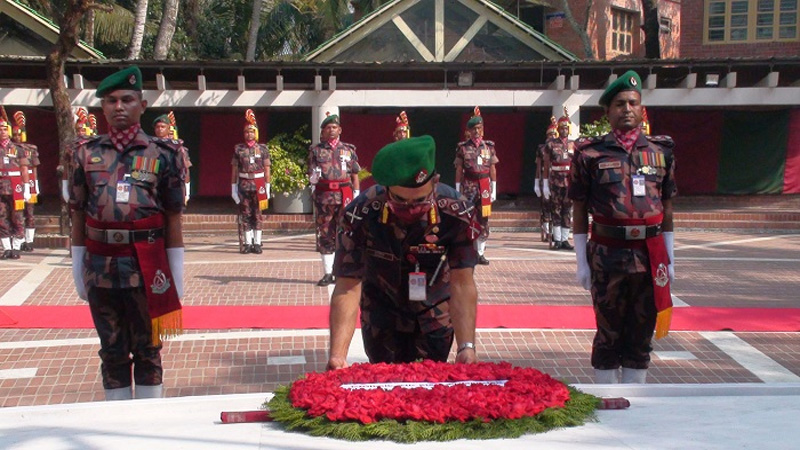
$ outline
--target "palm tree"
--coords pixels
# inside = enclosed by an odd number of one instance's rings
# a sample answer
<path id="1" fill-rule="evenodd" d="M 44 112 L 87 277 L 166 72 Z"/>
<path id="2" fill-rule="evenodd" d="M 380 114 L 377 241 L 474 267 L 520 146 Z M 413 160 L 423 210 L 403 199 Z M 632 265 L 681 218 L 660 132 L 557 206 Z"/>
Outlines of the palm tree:
<path id="1" fill-rule="evenodd" d="M 154 47 L 153 59 L 158 60 L 165 60 L 167 58 L 177 23 L 179 8 L 179 0 L 164 0 L 162 16 Z"/>
<path id="2" fill-rule="evenodd" d="M 264 0 L 253 0 L 253 4 L 247 42 L 246 61 L 251 62 L 255 60 L 256 47 L 257 43 L 258 33 L 260 26 L 261 13 Z"/>
<path id="3" fill-rule="evenodd" d="M 147 16 L 148 0 L 137 0 L 135 7 L 135 21 L 128 54 L 127 59 L 139 59 L 140 57 Z"/>

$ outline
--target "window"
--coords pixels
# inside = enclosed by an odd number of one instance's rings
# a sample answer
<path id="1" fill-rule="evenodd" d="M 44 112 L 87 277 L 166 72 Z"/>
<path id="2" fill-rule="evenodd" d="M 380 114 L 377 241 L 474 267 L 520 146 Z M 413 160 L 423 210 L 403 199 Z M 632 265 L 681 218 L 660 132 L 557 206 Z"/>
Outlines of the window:
<path id="1" fill-rule="evenodd" d="M 798 41 L 798 0 L 706 0 L 705 29 L 705 43 L 752 43 L 772 41 Z"/>
<path id="2" fill-rule="evenodd" d="M 663 34 L 671 34 L 672 28 L 672 22 L 670 18 L 663 17 L 659 17 L 659 25 L 660 33 Z"/>
<path id="3" fill-rule="evenodd" d="M 611 50 L 619 54 L 631 54 L 633 51 L 633 34 L 635 17 L 634 13 L 622 10 L 612 8 L 611 12 L 612 18 Z"/>

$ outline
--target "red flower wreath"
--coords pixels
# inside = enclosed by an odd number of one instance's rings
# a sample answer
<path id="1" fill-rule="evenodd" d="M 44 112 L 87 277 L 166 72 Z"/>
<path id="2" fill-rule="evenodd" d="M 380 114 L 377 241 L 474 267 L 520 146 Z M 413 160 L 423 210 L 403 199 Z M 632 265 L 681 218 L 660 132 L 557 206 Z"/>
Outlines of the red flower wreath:
<path id="1" fill-rule="evenodd" d="M 303 408 L 310 417 L 323 416 L 334 422 L 354 420 L 366 424 L 386 419 L 424 421 L 438 423 L 453 421 L 465 422 L 475 420 L 486 422 L 497 419 L 516 419 L 535 416 L 550 407 L 563 408 L 571 395 L 566 385 L 535 369 L 514 367 L 508 363 L 453 364 L 425 361 L 411 364 L 356 364 L 348 368 L 320 373 L 309 373 L 306 378 L 295 381 L 289 390 L 288 399 L 294 408 Z M 342 384 L 405 382 L 431 382 L 488 381 L 507 380 L 504 385 L 477 384 L 435 385 L 432 389 L 395 387 L 391 390 L 377 389 L 345 389 Z"/>

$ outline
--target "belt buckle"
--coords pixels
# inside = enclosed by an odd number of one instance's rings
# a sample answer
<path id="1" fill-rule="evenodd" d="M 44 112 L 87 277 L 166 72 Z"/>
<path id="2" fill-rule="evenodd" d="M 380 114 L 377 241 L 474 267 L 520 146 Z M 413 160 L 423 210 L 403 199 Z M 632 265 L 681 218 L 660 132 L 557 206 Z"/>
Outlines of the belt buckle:
<path id="1" fill-rule="evenodd" d="M 152 244 L 155 243 L 155 239 L 156 229 L 152 229 L 148 232 L 148 236 L 147 240 L 148 244 Z"/>
<path id="2" fill-rule="evenodd" d="M 340 183 L 338 182 L 334 182 L 329 184 L 329 188 L 333 190 L 339 189 L 340 185 Z"/>
<path id="3" fill-rule="evenodd" d="M 106 239 L 104 240 L 108 243 L 117 244 L 130 244 L 130 233 L 126 230 L 116 230 L 110 229 L 105 231 Z"/>
<path id="4" fill-rule="evenodd" d="M 646 237 L 646 225 L 627 225 L 629 226 L 624 226 L 625 230 L 625 240 L 644 240 Z"/>

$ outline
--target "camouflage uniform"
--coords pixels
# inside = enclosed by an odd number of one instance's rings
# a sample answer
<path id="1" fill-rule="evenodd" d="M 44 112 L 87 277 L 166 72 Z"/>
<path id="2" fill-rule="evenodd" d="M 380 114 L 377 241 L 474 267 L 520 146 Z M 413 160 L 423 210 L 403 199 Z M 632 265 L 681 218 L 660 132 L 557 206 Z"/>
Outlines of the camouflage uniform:
<path id="1" fill-rule="evenodd" d="M 266 145 L 257 143 L 252 147 L 242 143 L 235 146 L 234 153 L 231 164 L 238 168 L 238 191 L 240 199 L 239 206 L 240 219 L 243 226 L 243 231 L 261 230 L 263 216 L 259 204 L 256 182 L 252 177 L 259 173 L 263 176 L 266 169 L 271 166 L 269 149 Z"/>
<path id="2" fill-rule="evenodd" d="M 496 155 L 494 141 L 482 140 L 479 147 L 470 139 L 458 144 L 456 151 L 455 165 L 463 167 L 463 178 L 461 182 L 461 192 L 466 198 L 477 210 L 477 217 L 482 229 L 481 238 L 485 240 L 489 237 L 489 217 L 484 217 L 482 213 L 481 200 L 482 195 L 491 195 L 491 189 L 481 194 L 478 179 L 488 177 L 492 165 L 499 163 L 499 159 Z"/>
<path id="3" fill-rule="evenodd" d="M 177 139 L 163 138 L 153 137 L 153 139 L 163 142 L 167 144 L 171 147 L 178 146 L 179 148 L 179 153 L 182 160 L 182 164 L 185 169 L 185 172 L 183 176 L 187 183 L 188 183 L 190 179 L 190 175 L 189 173 L 192 166 L 189 155 L 189 150 L 184 145 L 184 141 L 181 139 Z"/>
<path id="4" fill-rule="evenodd" d="M 543 195 L 540 195 L 540 203 L 542 219 L 542 222 L 551 222 L 551 203 L 549 199 L 545 199 Z M 541 180 L 543 174 L 543 169 L 542 165 L 544 158 L 544 153 L 546 144 L 541 144 L 537 146 L 536 165 L 537 174 L 536 178 Z M 540 182 L 540 191 L 541 189 L 541 181 Z"/>
<path id="5" fill-rule="evenodd" d="M 586 202 L 588 211 L 596 218 L 623 219 L 641 219 L 660 215 L 663 211 L 662 200 L 672 199 L 678 193 L 674 178 L 675 164 L 672 149 L 674 144 L 669 137 L 639 135 L 630 154 L 617 143 L 613 132 L 601 137 L 578 140 L 576 153 L 573 159 L 569 195 L 572 200 Z M 649 258 L 646 249 L 605 245 L 590 239 L 587 252 L 592 280 L 592 294 L 598 330 L 594 339 L 591 363 L 595 369 L 606 370 L 615 369 L 621 366 L 633 369 L 646 369 L 649 364 L 652 339 L 656 318 Z M 632 196 L 632 175 L 639 173 L 645 176 L 646 191 L 644 196 Z M 641 164 L 645 158 L 650 164 Z"/>
<path id="6" fill-rule="evenodd" d="M 324 190 L 323 185 L 330 182 L 338 182 L 349 186 L 351 182 L 351 175 L 356 174 L 361 170 L 354 145 L 338 141 L 336 148 L 332 148 L 328 142 L 321 142 L 309 148 L 308 164 L 311 178 L 316 170 L 319 177 L 313 195 L 313 199 L 316 217 L 316 251 L 323 254 L 333 254 L 336 248 L 336 222 L 346 204 L 343 204 L 343 194 L 339 189 Z"/>
<path id="7" fill-rule="evenodd" d="M 117 151 L 108 135 L 79 139 L 74 146 L 70 187 L 70 209 L 85 211 L 86 217 L 103 222 L 129 222 L 168 212 L 181 212 L 184 204 L 184 180 L 185 169 L 177 147 L 151 137 L 140 130 L 123 151 Z M 153 345 L 145 288 L 149 280 L 144 280 L 136 256 L 102 256 L 87 251 L 83 263 L 83 278 L 88 291 L 89 305 L 101 343 L 100 355 L 104 389 L 114 389 L 132 386 L 131 365 L 135 384 L 143 386 L 161 385 L 162 381 L 161 345 Z M 157 174 L 138 176 L 132 173 L 133 158 L 138 156 L 158 161 Z M 116 202 L 117 183 L 124 180 L 131 182 L 129 203 Z"/>
<path id="8" fill-rule="evenodd" d="M 361 302 L 361 326 L 365 350 L 371 362 L 411 362 L 422 358 L 446 362 L 452 344 L 454 331 L 451 324 L 449 310 L 451 269 L 473 268 L 477 262 L 477 254 L 472 243 L 479 233 L 479 227 L 475 221 L 474 207 L 449 186 L 438 184 L 435 205 L 425 218 L 410 225 L 399 223 L 385 205 L 387 193 L 383 186 L 372 186 L 346 208 L 346 213 L 340 220 L 342 231 L 339 236 L 334 272 L 337 277 L 348 277 L 362 280 Z M 426 272 L 426 282 L 434 284 L 427 286 L 426 301 L 409 301 L 409 272 Z M 443 263 L 442 256 L 446 256 L 447 264 Z"/>
<path id="9" fill-rule="evenodd" d="M 551 196 L 549 201 L 552 223 L 554 227 L 572 228 L 572 202 L 569 198 L 568 191 L 570 173 L 569 168 L 570 162 L 575 152 L 575 142 L 557 137 L 548 139 L 543 150 L 543 157 L 549 157 L 550 166 L 549 177 L 549 185 Z"/>
<path id="10" fill-rule="evenodd" d="M 14 191 L 15 187 L 12 180 L 11 176 L 7 175 L 8 172 L 21 172 L 23 166 L 27 167 L 29 163 L 24 147 L 9 140 L 5 146 L 0 145 L 0 171 L 6 173 L 0 179 L 0 238 L 5 239 L 13 238 L 19 242 L 24 238 L 24 227 L 23 210 L 15 210 Z M 7 250 L 11 250 L 10 246 Z"/>

